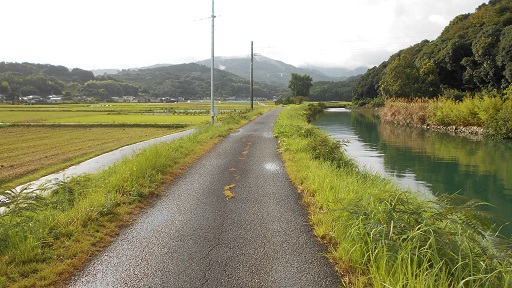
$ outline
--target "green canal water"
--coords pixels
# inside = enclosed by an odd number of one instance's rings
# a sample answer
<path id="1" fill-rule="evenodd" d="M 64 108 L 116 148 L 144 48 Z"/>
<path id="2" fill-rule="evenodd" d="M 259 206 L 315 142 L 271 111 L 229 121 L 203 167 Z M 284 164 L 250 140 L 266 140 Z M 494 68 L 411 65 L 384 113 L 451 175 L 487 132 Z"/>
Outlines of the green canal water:
<path id="1" fill-rule="evenodd" d="M 494 221 L 500 226 L 505 224 L 500 233 L 509 238 L 512 237 L 512 141 L 471 140 L 464 137 L 453 136 L 449 134 L 429 131 L 420 128 L 404 127 L 380 122 L 375 116 L 362 114 L 343 109 L 329 109 L 313 124 L 324 130 L 333 138 L 348 142 L 345 147 L 346 152 L 362 166 L 388 177 L 393 177 L 401 186 L 410 188 L 427 196 L 458 193 L 472 199 L 479 199 L 492 205 L 481 208 L 489 211 L 495 216 Z"/>

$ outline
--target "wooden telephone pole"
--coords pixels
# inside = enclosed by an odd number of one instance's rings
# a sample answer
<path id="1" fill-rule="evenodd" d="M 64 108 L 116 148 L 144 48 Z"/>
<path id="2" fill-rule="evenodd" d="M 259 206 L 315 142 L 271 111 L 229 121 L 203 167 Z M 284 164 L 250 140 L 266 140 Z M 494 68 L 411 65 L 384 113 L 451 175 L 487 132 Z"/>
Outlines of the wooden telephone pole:
<path id="1" fill-rule="evenodd" d="M 211 18 L 212 22 L 211 33 L 211 109 L 210 113 L 211 119 L 211 124 L 214 125 L 215 110 L 214 103 L 214 21 L 215 17 L 214 10 L 214 0 L 212 0 L 212 13 Z"/>
<path id="2" fill-rule="evenodd" d="M 253 89 L 254 73 L 253 64 L 254 60 L 253 45 L 253 41 L 251 41 L 251 56 L 250 75 L 250 109 L 252 112 L 254 108 L 253 99 Z"/>

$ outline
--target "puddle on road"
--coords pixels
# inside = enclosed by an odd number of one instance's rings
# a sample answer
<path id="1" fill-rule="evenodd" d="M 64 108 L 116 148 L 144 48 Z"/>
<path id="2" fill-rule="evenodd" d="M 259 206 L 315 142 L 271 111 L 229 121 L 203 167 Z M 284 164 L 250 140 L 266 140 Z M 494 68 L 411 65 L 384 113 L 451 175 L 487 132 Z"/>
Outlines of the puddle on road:
<path id="1" fill-rule="evenodd" d="M 276 172 L 281 170 L 281 168 L 278 164 L 271 162 L 267 163 L 264 166 L 265 169 L 271 172 Z"/>
<path id="2" fill-rule="evenodd" d="M 241 128 L 236 131 L 230 134 L 234 136 L 237 135 L 241 134 L 244 129 L 242 128 Z"/>

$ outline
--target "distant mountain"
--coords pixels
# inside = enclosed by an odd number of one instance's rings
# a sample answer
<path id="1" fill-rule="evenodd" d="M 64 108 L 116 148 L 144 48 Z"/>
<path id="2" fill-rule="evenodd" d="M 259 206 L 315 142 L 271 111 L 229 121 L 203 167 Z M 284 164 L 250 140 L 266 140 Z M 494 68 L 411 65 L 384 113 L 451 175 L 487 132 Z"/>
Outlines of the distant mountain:
<path id="1" fill-rule="evenodd" d="M 107 75 L 116 74 L 120 72 L 120 70 L 116 69 L 96 69 L 94 70 L 90 70 L 94 75 L 95 76 Z"/>
<path id="2" fill-rule="evenodd" d="M 166 97 L 178 99 L 178 98 L 191 99 L 208 99 L 210 96 L 210 68 L 196 63 L 188 63 L 190 64 L 170 65 L 162 65 L 155 68 L 146 68 L 123 70 L 116 74 L 110 75 L 112 78 L 139 86 L 144 91 L 149 91 L 152 97 L 162 98 Z M 247 99 L 249 96 L 249 80 L 226 71 L 215 70 L 215 95 L 220 99 Z M 254 88 L 254 97 L 264 99 L 273 99 L 281 96 L 284 92 L 273 86 L 256 82 Z"/>
<path id="3" fill-rule="evenodd" d="M 94 70 L 91 70 L 91 71 L 94 75 L 95 76 L 109 75 L 121 73 L 120 72 L 124 70 L 116 69 L 98 69 Z M 156 65 L 146 66 L 148 67 L 130 68 L 126 70 L 130 70 L 135 71 L 137 70 L 146 69 L 160 68 L 163 67 L 172 66 L 175 64 L 154 64 Z"/>
<path id="4" fill-rule="evenodd" d="M 319 71 L 330 77 L 339 78 L 343 79 L 354 76 L 361 75 L 367 72 L 368 68 L 366 67 L 359 67 L 355 69 L 350 69 L 338 67 L 322 67 L 310 66 L 306 66 L 302 68 L 307 68 Z"/>
<path id="5" fill-rule="evenodd" d="M 176 64 L 154 64 L 154 65 L 138 68 L 133 68 L 130 70 L 145 69 L 149 69 L 165 67 L 172 66 Z"/>
<path id="6" fill-rule="evenodd" d="M 331 77 L 317 70 L 309 68 L 301 68 L 276 60 L 262 56 L 254 56 L 254 81 L 280 87 L 287 87 L 291 77 L 291 73 L 306 74 L 312 77 L 314 81 L 340 81 L 342 78 Z M 250 79 L 250 57 L 241 58 L 217 57 L 215 59 L 215 68 L 235 74 L 246 79 Z M 211 64 L 210 59 L 196 62 L 196 63 L 210 67 Z"/>
<path id="7" fill-rule="evenodd" d="M 287 87 L 292 73 L 305 74 L 312 76 L 314 82 L 323 81 L 340 81 L 353 76 L 364 74 L 369 68 L 361 67 L 352 70 L 344 68 L 331 68 L 310 66 L 304 67 L 298 67 L 276 60 L 263 56 L 254 56 L 254 81 L 280 87 Z M 250 57 L 215 57 L 215 68 L 234 74 L 249 80 L 250 78 Z M 100 69 L 96 70 L 92 70 L 95 76 L 117 74 L 125 70 L 111 69 Z M 138 71 L 138 70 L 159 68 L 173 66 L 173 64 L 156 64 L 148 67 L 131 68 L 127 70 L 132 71 Z M 209 67 L 212 60 L 206 59 L 195 63 Z"/>

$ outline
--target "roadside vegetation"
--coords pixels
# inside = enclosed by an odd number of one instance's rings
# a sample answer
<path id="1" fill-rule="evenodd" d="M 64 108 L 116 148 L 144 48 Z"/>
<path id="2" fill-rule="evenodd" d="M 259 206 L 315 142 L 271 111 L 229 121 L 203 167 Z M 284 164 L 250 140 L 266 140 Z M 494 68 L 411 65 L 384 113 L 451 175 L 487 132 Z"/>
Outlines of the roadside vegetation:
<path id="1" fill-rule="evenodd" d="M 243 124 L 272 107 L 259 105 L 254 112 L 235 112 L 218 117 L 216 125 L 198 125 L 195 133 L 169 143 L 157 144 L 145 149 L 131 158 L 127 158 L 96 174 L 80 176 L 59 184 L 55 190 L 45 192 L 45 187 L 39 187 L 37 194 L 27 189 L 19 191 L 6 187 L 0 190 L 4 200 L 0 205 L 7 208 L 0 216 L 0 287 L 37 287 L 64 286 L 67 278 L 103 247 L 109 243 L 120 227 L 129 223 L 133 218 L 133 214 L 140 210 L 154 197 L 163 191 L 162 187 L 222 138 Z M 49 195 L 41 197 L 40 191 Z"/>
<path id="2" fill-rule="evenodd" d="M 336 263 L 346 287 L 510 287 L 512 283 L 512 256 L 510 242 L 499 235 L 490 217 L 477 208 L 484 203 L 457 196 L 425 199 L 419 193 L 401 188 L 391 180 L 359 167 L 343 151 L 343 144 L 333 140 L 324 132 L 308 124 L 307 111 L 318 110 L 310 105 L 288 106 L 279 116 L 273 132 L 279 139 L 279 148 L 285 161 L 287 171 L 295 185 L 299 187 L 310 213 L 310 219 L 316 235 L 330 246 L 330 255 Z"/>
<path id="3" fill-rule="evenodd" d="M 405 125 L 431 127 L 431 126 L 446 127 L 452 126 L 463 127 L 472 126 L 482 128 L 484 134 L 490 138 L 512 139 L 512 86 L 502 93 L 494 92 L 482 92 L 474 95 L 457 92 L 446 93 L 446 96 L 433 99 L 420 98 L 414 99 L 402 99 L 398 98 L 386 100 L 384 107 L 379 112 L 382 121 Z"/>

